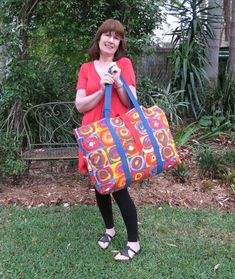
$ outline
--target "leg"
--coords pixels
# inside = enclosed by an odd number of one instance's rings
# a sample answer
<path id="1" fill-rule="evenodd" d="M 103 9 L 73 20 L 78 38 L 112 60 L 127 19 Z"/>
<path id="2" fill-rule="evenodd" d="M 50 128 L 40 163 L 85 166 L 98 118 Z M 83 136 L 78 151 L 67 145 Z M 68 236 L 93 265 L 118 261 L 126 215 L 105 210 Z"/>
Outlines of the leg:
<path id="1" fill-rule="evenodd" d="M 123 189 L 112 194 L 119 207 L 125 224 L 127 229 L 128 241 L 133 242 L 137 242 L 138 240 L 138 232 L 137 215 L 137 211 L 134 203 L 129 194 L 127 189 Z"/>
<path id="2" fill-rule="evenodd" d="M 105 225 L 106 228 L 109 229 L 113 228 L 114 226 L 112 210 L 112 206 L 111 197 L 110 195 L 101 195 L 96 189 L 95 191 L 97 204 L 104 221 Z"/>
<path id="3" fill-rule="evenodd" d="M 138 239 L 138 232 L 137 211 L 135 205 L 129 194 L 128 189 L 124 189 L 117 192 L 113 193 L 113 196 L 119 207 L 125 224 L 126 226 L 128 238 L 128 242 L 125 248 L 117 255 L 116 254 L 115 260 L 129 260 L 133 258 L 135 254 L 136 254 L 140 251 L 140 247 Z"/>
<path id="4" fill-rule="evenodd" d="M 112 209 L 112 205 L 111 196 L 109 195 L 103 195 L 99 194 L 97 190 L 95 190 L 97 204 L 104 221 L 106 229 L 105 234 L 102 236 L 98 242 L 99 246 L 103 249 L 105 249 L 108 247 L 111 240 L 115 234 L 114 226 Z"/>

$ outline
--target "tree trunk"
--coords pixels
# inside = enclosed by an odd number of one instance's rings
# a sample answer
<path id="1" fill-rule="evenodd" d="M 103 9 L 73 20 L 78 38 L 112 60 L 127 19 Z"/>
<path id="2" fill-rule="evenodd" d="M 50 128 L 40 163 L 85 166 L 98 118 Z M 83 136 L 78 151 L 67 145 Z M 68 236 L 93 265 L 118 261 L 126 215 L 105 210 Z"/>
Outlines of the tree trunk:
<path id="1" fill-rule="evenodd" d="M 229 69 L 231 77 L 234 83 L 235 81 L 235 0 L 233 0 L 232 3 L 232 20 L 230 36 L 229 56 Z"/>
<path id="2" fill-rule="evenodd" d="M 28 49 L 27 38 L 26 28 L 29 24 L 33 12 L 41 0 L 26 0 L 20 11 L 18 19 L 20 39 L 20 44 L 19 46 L 20 50 L 19 59 L 23 60 L 27 59 L 27 53 Z M 21 99 L 17 99 L 19 100 L 16 100 L 14 105 L 12 109 L 14 111 L 13 116 L 13 127 L 17 135 L 17 137 L 19 136 L 23 128 L 23 118 L 22 103 Z"/>
<path id="3" fill-rule="evenodd" d="M 214 34 L 213 38 L 207 38 L 207 42 L 206 57 L 207 63 L 205 67 L 206 74 L 208 79 L 211 86 L 215 86 L 217 84 L 218 76 L 219 54 L 219 50 L 221 42 L 221 38 L 223 23 L 223 0 L 209 0 L 208 3 L 208 7 L 213 9 L 209 10 L 208 10 L 210 15 L 208 16 L 208 20 L 212 29 Z"/>

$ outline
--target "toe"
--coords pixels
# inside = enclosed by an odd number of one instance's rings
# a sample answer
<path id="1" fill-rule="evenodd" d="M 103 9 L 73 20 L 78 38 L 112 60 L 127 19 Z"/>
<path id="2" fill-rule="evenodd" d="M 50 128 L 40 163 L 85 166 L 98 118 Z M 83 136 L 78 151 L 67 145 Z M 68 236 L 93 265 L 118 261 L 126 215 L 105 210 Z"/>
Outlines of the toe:
<path id="1" fill-rule="evenodd" d="M 128 257 L 124 256 L 119 253 L 115 256 L 115 258 L 114 259 L 118 261 L 127 261 L 130 259 Z"/>
<path id="2" fill-rule="evenodd" d="M 109 243 L 107 242 L 103 243 L 105 242 L 100 242 L 99 240 L 98 244 L 102 249 L 106 249 L 108 247 Z"/>

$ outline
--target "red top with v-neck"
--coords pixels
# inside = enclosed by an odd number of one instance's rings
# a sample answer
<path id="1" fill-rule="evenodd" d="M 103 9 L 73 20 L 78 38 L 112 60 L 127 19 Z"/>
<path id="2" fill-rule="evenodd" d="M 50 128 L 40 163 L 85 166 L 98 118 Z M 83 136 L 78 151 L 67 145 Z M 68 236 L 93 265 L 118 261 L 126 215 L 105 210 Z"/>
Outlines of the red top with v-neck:
<path id="1" fill-rule="evenodd" d="M 78 80 L 77 84 L 76 89 L 85 89 L 88 96 L 100 90 L 100 77 L 95 68 L 94 61 L 92 61 L 83 64 L 80 69 L 78 76 Z M 129 86 L 136 86 L 136 80 L 135 75 L 131 61 L 128 58 L 124 57 L 116 61 L 117 65 L 121 70 L 121 74 Z M 104 102 L 104 96 L 100 101 L 92 110 L 85 112 L 84 117 L 83 115 L 82 126 L 87 125 L 101 119 L 102 117 Z M 128 111 L 130 109 L 124 105 L 121 100 L 116 89 L 115 89 L 113 85 L 112 89 L 111 108 L 111 117 L 115 117 Z M 88 172 L 86 164 L 83 158 L 81 153 L 79 151 L 79 171 L 87 173 Z"/>

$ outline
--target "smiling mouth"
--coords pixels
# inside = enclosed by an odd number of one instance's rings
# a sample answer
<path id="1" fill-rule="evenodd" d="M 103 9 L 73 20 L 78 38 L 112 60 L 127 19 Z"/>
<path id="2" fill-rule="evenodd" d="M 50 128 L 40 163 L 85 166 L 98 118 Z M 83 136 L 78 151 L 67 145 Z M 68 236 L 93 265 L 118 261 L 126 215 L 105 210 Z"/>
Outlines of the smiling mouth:
<path id="1" fill-rule="evenodd" d="M 106 47 L 113 49 L 113 46 L 108 44 L 105 44 L 105 48 Z"/>

